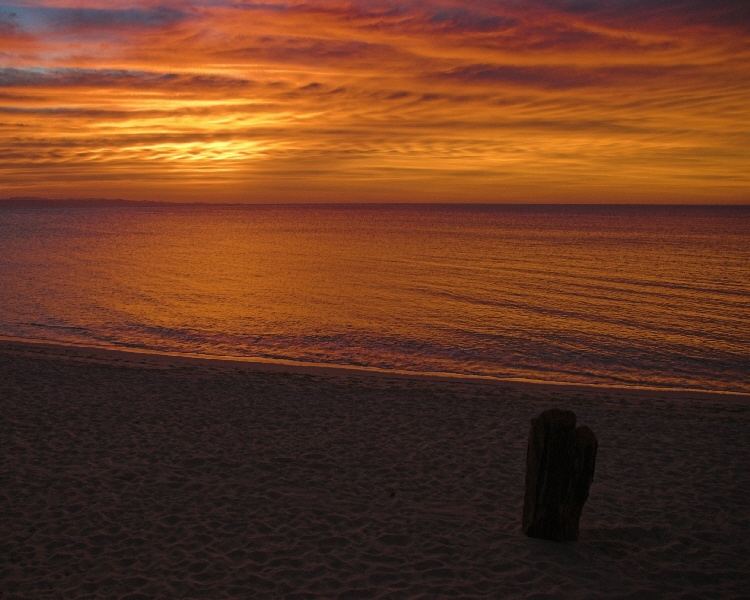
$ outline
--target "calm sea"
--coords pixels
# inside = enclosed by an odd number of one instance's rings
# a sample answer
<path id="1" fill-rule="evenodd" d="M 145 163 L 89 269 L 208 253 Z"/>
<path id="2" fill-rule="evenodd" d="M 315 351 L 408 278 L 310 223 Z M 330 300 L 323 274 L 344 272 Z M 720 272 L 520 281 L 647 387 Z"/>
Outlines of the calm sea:
<path id="1" fill-rule="evenodd" d="M 0 335 L 154 350 L 248 357 L 555 381 L 750 391 L 750 207 L 464 207 L 448 206 L 344 207 L 262 206 L 240 207 L 0 208 Z"/>

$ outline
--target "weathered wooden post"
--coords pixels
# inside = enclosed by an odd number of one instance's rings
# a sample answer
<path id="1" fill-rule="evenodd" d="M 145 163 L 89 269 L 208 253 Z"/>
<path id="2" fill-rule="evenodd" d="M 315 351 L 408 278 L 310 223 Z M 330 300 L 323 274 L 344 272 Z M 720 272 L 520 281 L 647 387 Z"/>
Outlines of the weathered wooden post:
<path id="1" fill-rule="evenodd" d="M 576 415 L 571 411 L 553 409 L 543 412 L 539 417 L 532 419 L 527 452 L 525 499 L 523 517 L 523 531 L 531 537 L 560 541 L 573 541 L 578 538 L 580 517 L 593 477 L 598 444 L 595 434 L 587 427 L 576 428 Z"/>

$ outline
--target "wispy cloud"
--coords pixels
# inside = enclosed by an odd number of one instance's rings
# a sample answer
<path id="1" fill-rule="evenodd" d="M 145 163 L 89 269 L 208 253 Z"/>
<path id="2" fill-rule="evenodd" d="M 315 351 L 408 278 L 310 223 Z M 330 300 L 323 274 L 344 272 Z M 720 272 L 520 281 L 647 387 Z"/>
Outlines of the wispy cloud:
<path id="1" fill-rule="evenodd" d="M 541 0 L 543 5 L 574 16 L 625 27 L 635 25 L 644 28 L 671 28 L 683 26 L 695 26 L 707 28 L 750 30 L 750 4 L 741 0 L 606 0 L 602 1 L 588 0 Z"/>
<path id="2" fill-rule="evenodd" d="M 295 199 L 300 189 L 311 199 L 478 200 L 579 199 L 664 200 L 734 200 L 748 197 L 750 164 L 747 152 L 750 78 L 750 5 L 726 0 L 472 0 L 17 0 L 0 6 L 0 187 L 23 193 L 87 194 L 111 185 L 119 196 L 184 198 L 209 195 L 218 199 Z"/>
<path id="3" fill-rule="evenodd" d="M 584 67 L 565 65 L 536 65 L 532 66 L 477 64 L 473 64 L 455 68 L 444 72 L 433 74 L 434 78 L 467 83 L 536 87 L 551 90 L 564 90 L 576 88 L 605 87 L 610 89 L 622 87 L 631 89 L 638 86 L 644 86 L 656 82 L 667 82 L 671 86 L 675 80 L 686 80 L 701 76 L 704 70 L 701 66 L 691 65 L 620 65 L 604 67 L 594 66 Z"/>
<path id="4" fill-rule="evenodd" d="M 84 8 L 64 6 L 63 7 L 42 5 L 0 6 L 0 22 L 5 14 L 12 18 L 16 26 L 31 33 L 40 32 L 46 33 L 65 30 L 86 31 L 149 28 L 159 28 L 175 24 L 185 19 L 186 13 L 175 8 L 163 7 L 141 8 Z"/>
<path id="5" fill-rule="evenodd" d="M 32 88 L 36 87 L 53 88 L 76 87 L 105 88 L 117 87 L 150 88 L 205 88 L 209 89 L 246 87 L 253 83 L 246 79 L 210 74 L 173 73 L 118 69 L 65 68 L 61 67 L 45 68 L 12 68 L 0 68 L 0 87 L 15 87 Z"/>

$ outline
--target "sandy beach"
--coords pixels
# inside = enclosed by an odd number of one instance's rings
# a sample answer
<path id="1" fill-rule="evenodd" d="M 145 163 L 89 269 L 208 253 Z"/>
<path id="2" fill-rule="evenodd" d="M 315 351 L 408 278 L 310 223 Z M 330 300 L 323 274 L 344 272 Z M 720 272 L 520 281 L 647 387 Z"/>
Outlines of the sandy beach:
<path id="1" fill-rule="evenodd" d="M 121 599 L 326 598 L 746 598 L 750 559 L 750 397 L 474 382 L 189 359 L 5 341 L 0 343 L 0 402 L 2 406 L 2 597 L 10 599 L 73 598 Z M 580 542 L 564 544 L 527 539 L 520 530 L 528 420 L 550 407 L 570 408 L 600 437 L 596 476 L 582 517 Z"/>

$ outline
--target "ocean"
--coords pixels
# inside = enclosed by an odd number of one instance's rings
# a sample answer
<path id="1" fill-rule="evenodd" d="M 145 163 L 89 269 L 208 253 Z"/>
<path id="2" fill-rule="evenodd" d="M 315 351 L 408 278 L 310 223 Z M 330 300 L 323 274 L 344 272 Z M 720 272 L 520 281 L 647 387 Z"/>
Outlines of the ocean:
<path id="1" fill-rule="evenodd" d="M 365 206 L 63 206 L 55 207 L 0 206 L 0 335 L 66 343 L 217 356 L 268 359 L 553 382 L 750 392 L 750 207 L 538 206 L 369 205 Z"/>

